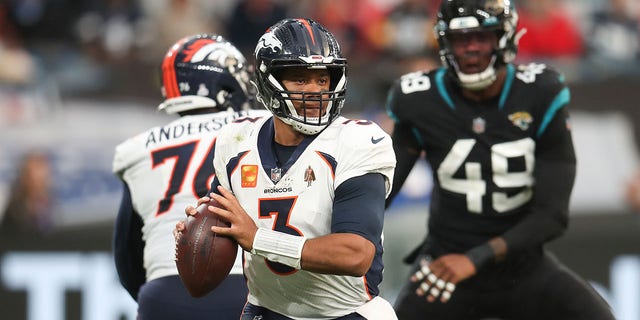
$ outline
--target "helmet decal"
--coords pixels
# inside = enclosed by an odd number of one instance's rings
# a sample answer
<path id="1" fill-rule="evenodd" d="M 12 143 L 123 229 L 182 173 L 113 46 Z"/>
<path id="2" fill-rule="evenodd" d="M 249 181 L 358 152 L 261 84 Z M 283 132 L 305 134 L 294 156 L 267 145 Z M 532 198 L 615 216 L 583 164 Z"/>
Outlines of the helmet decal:
<path id="1" fill-rule="evenodd" d="M 510 1 L 498 0 L 486 0 L 484 6 L 484 11 L 494 16 L 504 13 L 510 9 L 509 7 L 510 5 Z"/>
<path id="2" fill-rule="evenodd" d="M 316 43 L 313 31 L 311 26 L 308 20 L 302 19 L 295 19 L 298 21 L 305 27 L 308 33 L 309 34 L 313 44 L 315 44 Z"/>
<path id="3" fill-rule="evenodd" d="M 259 40 L 255 51 L 256 53 L 267 48 L 271 49 L 273 53 L 275 53 L 281 51 L 283 46 L 281 42 L 275 35 L 272 30 L 264 34 Z"/>
<path id="4" fill-rule="evenodd" d="M 231 108 L 237 111 L 247 108 L 250 101 L 253 97 L 252 88 L 250 84 L 251 75 L 245 58 L 236 47 L 219 35 L 207 34 L 200 34 L 184 38 L 174 44 L 168 51 L 161 65 L 162 81 L 161 92 L 166 100 L 159 106 L 159 110 L 164 110 L 168 113 L 175 113 L 195 109 L 216 107 L 221 110 Z"/>
<path id="5" fill-rule="evenodd" d="M 206 87 L 204 83 L 201 83 L 199 86 L 197 93 L 198 96 L 208 96 L 210 92 Z"/>
<path id="6" fill-rule="evenodd" d="M 172 46 L 166 54 L 162 64 L 162 73 L 163 81 L 162 94 L 168 98 L 173 97 L 180 96 L 174 68 L 175 60 L 177 56 L 177 52 L 183 45 L 183 44 L 189 40 L 188 38 L 182 39 Z"/>
<path id="7" fill-rule="evenodd" d="M 204 47 L 214 42 L 210 39 L 198 39 L 189 45 L 184 51 L 185 55 L 181 62 L 198 62 L 203 61 L 205 57 L 216 49 L 211 47 L 206 50 L 202 50 L 203 46 Z"/>

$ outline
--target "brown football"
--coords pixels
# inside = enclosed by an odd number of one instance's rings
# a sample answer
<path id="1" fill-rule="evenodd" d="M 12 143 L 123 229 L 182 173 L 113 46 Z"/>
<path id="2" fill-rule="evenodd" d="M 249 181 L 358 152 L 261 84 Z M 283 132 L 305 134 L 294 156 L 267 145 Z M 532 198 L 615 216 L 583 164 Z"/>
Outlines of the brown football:
<path id="1" fill-rule="evenodd" d="M 211 231 L 211 226 L 229 226 L 229 224 L 207 209 L 207 205 L 219 207 L 218 201 L 212 200 L 208 203 L 198 206 L 196 215 L 187 217 L 186 228 L 176 240 L 176 263 L 179 275 L 186 288 L 193 297 L 202 297 L 217 287 L 228 275 L 234 264 L 238 248 L 237 243 L 231 238 L 220 236 Z"/>

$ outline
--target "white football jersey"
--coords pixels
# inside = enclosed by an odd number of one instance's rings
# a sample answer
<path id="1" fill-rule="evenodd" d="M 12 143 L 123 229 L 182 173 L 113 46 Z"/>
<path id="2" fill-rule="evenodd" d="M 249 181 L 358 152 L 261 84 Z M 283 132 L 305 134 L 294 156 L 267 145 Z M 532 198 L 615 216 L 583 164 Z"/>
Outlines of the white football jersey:
<path id="1" fill-rule="evenodd" d="M 112 170 L 130 187 L 133 208 L 141 217 L 144 224 L 142 231 L 145 246 L 143 255 L 147 281 L 166 276 L 179 274 L 175 263 L 175 241 L 172 233 L 177 222 L 186 218 L 184 210 L 189 205 L 195 206 L 199 198 L 209 189 L 214 176 L 213 165 L 213 146 L 220 129 L 233 120 L 248 115 L 253 117 L 272 116 L 267 110 L 251 110 L 247 113 L 222 112 L 181 117 L 165 126 L 155 127 L 125 141 L 116 147 Z M 241 256 L 241 249 L 231 273 L 242 273 Z"/>
<path id="2" fill-rule="evenodd" d="M 252 217 L 258 226 L 309 238 L 314 238 L 331 233 L 333 200 L 335 189 L 348 179 L 370 173 L 381 173 L 386 179 L 386 195 L 390 193 L 395 163 L 395 158 L 390 137 L 375 123 L 364 120 L 355 120 L 339 117 L 327 128 L 314 138 L 308 138 L 296 148 L 289 161 L 278 168 L 272 145 L 273 137 L 273 119 L 261 118 L 254 123 L 250 121 L 234 122 L 221 131 L 216 148 L 214 162 L 218 180 L 222 186 L 232 191 L 248 214 Z M 368 290 L 366 277 L 356 277 L 314 273 L 289 267 L 269 261 L 260 256 L 245 252 L 244 272 L 248 279 L 249 294 L 248 302 L 297 319 L 331 319 L 351 313 L 357 308 L 373 298 Z"/>

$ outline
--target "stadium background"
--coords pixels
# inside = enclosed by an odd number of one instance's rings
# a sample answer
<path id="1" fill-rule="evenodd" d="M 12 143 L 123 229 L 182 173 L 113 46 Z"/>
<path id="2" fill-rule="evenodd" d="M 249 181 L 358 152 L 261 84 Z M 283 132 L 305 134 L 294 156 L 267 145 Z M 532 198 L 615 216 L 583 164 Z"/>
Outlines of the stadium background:
<path id="1" fill-rule="evenodd" d="M 2 319 L 134 319 L 135 303 L 118 284 L 110 252 L 112 227 L 122 187 L 110 171 L 115 144 L 153 125 L 160 125 L 174 118 L 154 111 L 161 98 L 158 91 L 157 64 L 167 46 L 180 35 L 202 30 L 221 33 L 245 47 L 248 56 L 255 41 L 247 30 L 262 23 L 271 24 L 278 15 L 311 16 L 328 25 L 342 40 L 345 53 L 350 60 L 349 90 L 345 112 L 351 117 L 372 119 L 389 129 L 389 122 L 384 113 L 384 96 L 391 81 L 403 72 L 437 65 L 433 44 L 427 40 L 420 49 L 406 44 L 416 42 L 416 38 L 401 41 L 402 33 L 393 33 L 403 27 L 429 23 L 438 1 L 383 0 L 319 1 L 249 0 L 255 6 L 243 9 L 239 0 L 198 1 L 54 0 L 24 1 L 10 0 L 0 3 L 0 201 L 3 210 L 24 155 L 34 150 L 48 155 L 52 169 L 51 225 L 40 233 L 0 232 L 0 310 Z M 549 248 L 578 273 L 590 280 L 611 304 L 620 320 L 640 320 L 640 215 L 625 203 L 626 184 L 640 167 L 638 161 L 640 81 L 638 14 L 634 14 L 636 43 L 626 41 L 621 47 L 632 53 L 607 56 L 596 50 L 596 33 L 591 32 L 598 13 L 615 0 L 541 0 L 536 2 L 563 14 L 578 27 L 582 48 L 580 52 L 555 52 L 526 54 L 520 62 L 539 61 L 548 63 L 564 72 L 572 88 L 572 123 L 578 158 L 578 175 L 572 199 L 570 228 L 564 237 L 551 243 Z M 406 275 L 407 267 L 399 262 L 424 236 L 430 188 L 430 170 L 423 161 L 415 170 L 385 219 L 385 275 L 382 294 L 392 301 Z M 424 4 L 422 14 L 397 8 L 412 2 Z M 263 12 L 264 21 L 253 21 L 247 12 Z M 640 6 L 629 0 L 627 10 L 636 13 Z M 613 49 L 615 36 L 606 39 Z M 521 0 L 516 5 L 533 2 Z"/>

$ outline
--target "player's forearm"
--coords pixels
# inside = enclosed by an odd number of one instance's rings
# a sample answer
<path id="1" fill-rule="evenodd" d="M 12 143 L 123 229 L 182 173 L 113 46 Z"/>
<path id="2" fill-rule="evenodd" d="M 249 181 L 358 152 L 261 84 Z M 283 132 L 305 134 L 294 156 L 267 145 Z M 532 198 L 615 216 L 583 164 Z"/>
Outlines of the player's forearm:
<path id="1" fill-rule="evenodd" d="M 514 252 L 540 246 L 562 235 L 568 226 L 569 212 L 569 201 L 575 176 L 575 162 L 571 161 L 552 163 L 548 162 L 541 164 L 536 180 L 535 195 L 530 213 L 516 225 L 503 235 L 507 243 L 510 252 Z"/>
<path id="2" fill-rule="evenodd" d="M 309 271 L 318 273 L 333 274 L 353 276 L 362 276 L 370 269 L 375 253 L 375 246 L 368 240 L 356 234 L 344 233 L 335 233 L 325 236 L 307 240 L 302 252 L 302 269 Z"/>
<path id="3" fill-rule="evenodd" d="M 375 246 L 369 241 L 359 235 L 347 233 L 336 233 L 313 239 L 308 239 L 304 237 L 291 235 L 281 232 L 263 228 L 259 228 L 254 238 L 251 253 L 261 256 L 271 261 L 281 263 L 294 268 L 319 273 L 355 276 L 362 276 L 369 270 L 375 254 Z"/>
<path id="4" fill-rule="evenodd" d="M 488 262 L 491 261 L 498 262 L 502 261 L 505 257 L 507 253 L 507 244 L 504 238 L 499 236 L 491 239 L 487 242 L 471 249 L 464 254 L 469 258 L 476 268 L 477 271 Z"/>

